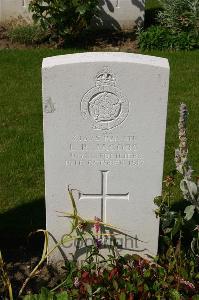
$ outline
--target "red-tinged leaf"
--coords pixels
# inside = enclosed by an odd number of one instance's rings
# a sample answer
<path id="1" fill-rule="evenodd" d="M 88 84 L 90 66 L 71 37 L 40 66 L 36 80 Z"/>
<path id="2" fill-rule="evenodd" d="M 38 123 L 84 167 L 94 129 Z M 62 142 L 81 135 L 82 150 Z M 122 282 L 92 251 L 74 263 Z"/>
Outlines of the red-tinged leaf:
<path id="1" fill-rule="evenodd" d="M 111 278 L 118 276 L 118 268 L 113 268 L 109 274 L 109 275 L 108 279 L 111 280 L 113 279 Z"/>
<path id="2" fill-rule="evenodd" d="M 88 279 L 89 279 L 89 272 L 85 271 L 81 274 L 83 275 L 81 276 L 83 280 Z"/>
<path id="3" fill-rule="evenodd" d="M 134 300 L 134 295 L 135 294 L 131 293 L 130 292 L 128 300 Z"/>

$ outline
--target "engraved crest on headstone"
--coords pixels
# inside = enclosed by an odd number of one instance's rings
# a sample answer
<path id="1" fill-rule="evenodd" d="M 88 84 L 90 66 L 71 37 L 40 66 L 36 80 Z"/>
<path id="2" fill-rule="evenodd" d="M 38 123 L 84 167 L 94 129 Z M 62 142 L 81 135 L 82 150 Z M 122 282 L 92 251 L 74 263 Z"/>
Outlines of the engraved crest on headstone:
<path id="1" fill-rule="evenodd" d="M 91 88 L 83 97 L 81 101 L 81 112 L 84 119 L 88 119 L 94 129 L 99 130 L 109 130 L 113 128 L 118 126 L 123 123 L 127 116 L 129 111 L 129 103 L 127 99 L 123 96 L 121 91 L 116 85 L 116 80 L 114 75 L 112 71 L 108 67 L 104 67 L 102 71 L 97 74 L 95 80 L 95 87 Z"/>

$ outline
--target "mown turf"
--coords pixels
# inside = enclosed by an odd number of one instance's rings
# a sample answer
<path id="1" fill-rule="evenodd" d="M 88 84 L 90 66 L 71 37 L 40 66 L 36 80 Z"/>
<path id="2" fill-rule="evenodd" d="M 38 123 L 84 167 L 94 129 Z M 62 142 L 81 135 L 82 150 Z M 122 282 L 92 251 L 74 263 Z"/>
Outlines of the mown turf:
<path id="1" fill-rule="evenodd" d="M 146 0 L 145 4 L 145 8 L 146 10 L 160 8 L 161 6 L 161 4 L 159 0 Z"/>
<path id="2" fill-rule="evenodd" d="M 25 51 L 15 50 L 4 50 L 0 51 L 0 108 L 0 119 L 1 129 L 0 140 L 1 138 L 0 147 L 0 211 L 4 212 L 21 204 L 38 199 L 44 196 L 43 163 L 42 119 L 41 90 L 41 68 L 42 58 L 46 56 L 61 54 L 67 51 L 53 51 L 44 49 L 42 50 L 29 50 Z"/>
<path id="3" fill-rule="evenodd" d="M 0 228 L 6 228 L 19 229 L 26 226 L 27 231 L 39 224 L 43 224 L 41 212 L 44 205 L 44 179 L 43 156 L 42 119 L 41 90 L 41 74 L 40 74 L 42 58 L 49 56 L 72 52 L 76 51 L 40 49 L 36 50 L 0 50 L 0 122 L 1 126 L 0 141 L 0 215 Z M 174 151 L 178 144 L 178 131 L 177 127 L 179 103 L 183 101 L 187 103 L 189 111 L 189 138 L 190 160 L 194 169 L 199 171 L 199 127 L 198 123 L 199 105 L 199 51 L 191 52 L 178 52 L 174 53 L 164 52 L 151 52 L 147 54 L 165 57 L 169 59 L 171 70 L 168 115 L 165 162 L 164 173 L 167 174 L 174 168 Z M 18 207 L 24 207 L 24 210 L 19 209 Z"/>

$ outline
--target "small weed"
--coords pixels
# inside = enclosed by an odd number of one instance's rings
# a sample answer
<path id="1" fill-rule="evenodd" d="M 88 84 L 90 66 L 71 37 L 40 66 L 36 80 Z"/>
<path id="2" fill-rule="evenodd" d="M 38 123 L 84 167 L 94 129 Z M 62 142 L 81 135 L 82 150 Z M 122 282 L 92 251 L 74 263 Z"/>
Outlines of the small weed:
<path id="1" fill-rule="evenodd" d="M 39 25 L 33 24 L 25 24 L 21 25 L 17 25 L 9 28 L 7 33 L 8 35 L 8 37 L 13 43 L 16 42 L 27 45 L 32 45 L 39 44 L 46 41 L 47 37 L 48 37 L 48 33 L 42 29 Z"/>

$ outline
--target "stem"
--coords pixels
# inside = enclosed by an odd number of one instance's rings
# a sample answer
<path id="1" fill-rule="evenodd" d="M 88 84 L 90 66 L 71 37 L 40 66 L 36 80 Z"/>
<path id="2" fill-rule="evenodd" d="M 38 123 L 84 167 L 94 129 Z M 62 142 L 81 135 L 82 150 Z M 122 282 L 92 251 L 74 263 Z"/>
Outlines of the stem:
<path id="1" fill-rule="evenodd" d="M 54 247 L 55 248 L 53 248 L 43 256 L 39 262 L 35 267 L 33 270 L 26 279 L 21 288 L 19 292 L 18 296 L 21 296 L 26 286 L 29 281 L 34 275 L 39 268 L 52 252 L 60 246 L 61 246 L 62 242 L 58 242 Z M 67 241 L 73 240 L 73 238 L 72 238 Z"/>

